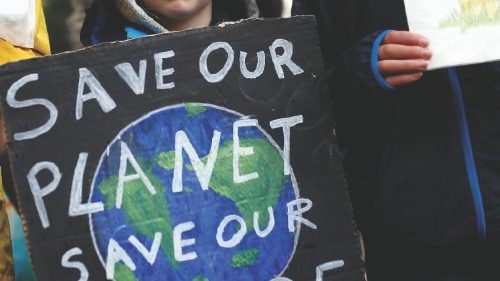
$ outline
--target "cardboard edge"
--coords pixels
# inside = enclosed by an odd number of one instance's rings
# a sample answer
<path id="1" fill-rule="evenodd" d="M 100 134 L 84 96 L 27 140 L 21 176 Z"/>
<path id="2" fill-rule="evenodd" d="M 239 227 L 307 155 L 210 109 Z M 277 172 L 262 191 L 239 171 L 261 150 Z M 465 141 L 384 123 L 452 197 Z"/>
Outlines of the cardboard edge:
<path id="1" fill-rule="evenodd" d="M 14 200 L 17 204 L 16 210 L 21 220 L 23 227 L 23 233 L 26 243 L 27 250 L 30 263 L 33 265 L 33 257 L 31 249 L 31 244 L 29 241 L 29 232 L 28 225 L 24 211 L 19 198 L 19 189 L 18 185 L 14 176 L 14 172 L 12 160 L 15 155 L 12 150 L 10 146 L 11 141 L 10 141 L 8 128 L 5 126 L 3 108 L 3 101 L 4 100 L 0 99 L 0 121 L 3 125 L 6 141 L 7 139 L 6 150 L 5 152 L 8 156 L 8 162 L 9 166 L 8 168 L 12 176 L 11 178 L 14 190 L 16 191 L 15 198 L 10 198 L 10 200 Z M 3 179 L 3 174 L 1 178 Z"/>
<path id="2" fill-rule="evenodd" d="M 42 63 L 61 57 L 65 57 L 77 52 L 88 52 L 98 47 L 103 48 L 112 48 L 118 43 L 132 44 L 136 42 L 138 43 L 153 38 L 162 36 L 167 37 L 180 37 L 191 36 L 198 33 L 203 33 L 209 31 L 217 31 L 229 28 L 236 28 L 242 25 L 246 25 L 256 23 L 266 23 L 278 21 L 287 21 L 292 22 L 296 21 L 303 22 L 314 22 L 317 26 L 315 16 L 311 15 L 302 15 L 298 16 L 294 16 L 289 18 L 256 18 L 244 19 L 234 22 L 223 22 L 215 26 L 211 26 L 186 30 L 182 31 L 158 34 L 152 34 L 141 38 L 122 40 L 123 41 L 106 42 L 86 47 L 79 49 L 46 56 L 32 58 L 24 60 L 8 63 L 0 66 L 0 76 L 13 71 L 12 70 L 17 67 L 16 71 L 23 71 L 29 69 L 28 65 L 33 62 Z"/>

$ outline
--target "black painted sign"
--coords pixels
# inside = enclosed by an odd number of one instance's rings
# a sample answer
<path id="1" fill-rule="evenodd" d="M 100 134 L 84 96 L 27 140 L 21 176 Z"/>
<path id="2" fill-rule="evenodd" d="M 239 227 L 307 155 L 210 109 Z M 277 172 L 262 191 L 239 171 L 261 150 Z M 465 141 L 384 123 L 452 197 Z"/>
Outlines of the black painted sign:
<path id="1" fill-rule="evenodd" d="M 20 205 L 26 223 L 31 255 L 38 280 L 155 280 L 231 281 L 257 280 L 262 281 L 363 280 L 363 270 L 355 228 L 339 154 L 332 137 L 331 102 L 327 93 L 321 90 L 324 76 L 314 17 L 297 17 L 291 19 L 253 20 L 221 27 L 212 27 L 103 45 L 79 51 L 7 65 L 0 70 L 3 116 L 9 139 L 9 152 Z"/>

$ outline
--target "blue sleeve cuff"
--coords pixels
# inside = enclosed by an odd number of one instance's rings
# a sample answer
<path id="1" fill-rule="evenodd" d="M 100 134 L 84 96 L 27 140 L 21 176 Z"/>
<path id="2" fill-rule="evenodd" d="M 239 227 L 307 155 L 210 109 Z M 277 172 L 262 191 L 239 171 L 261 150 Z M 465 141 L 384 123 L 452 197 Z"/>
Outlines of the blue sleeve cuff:
<path id="1" fill-rule="evenodd" d="M 380 72 L 378 65 L 379 59 L 379 49 L 381 44 L 385 38 L 392 30 L 387 30 L 383 32 L 375 39 L 375 40 L 373 44 L 371 58 L 371 66 L 372 74 L 373 74 L 376 81 L 380 86 L 381 87 L 386 90 L 392 90 L 396 89 L 388 83 L 387 82 Z"/>

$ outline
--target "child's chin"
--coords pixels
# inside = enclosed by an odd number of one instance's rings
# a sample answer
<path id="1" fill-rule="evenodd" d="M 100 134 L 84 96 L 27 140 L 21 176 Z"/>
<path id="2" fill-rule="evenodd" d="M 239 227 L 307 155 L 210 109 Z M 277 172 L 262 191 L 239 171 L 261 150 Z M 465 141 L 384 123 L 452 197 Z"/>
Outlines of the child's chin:
<path id="1" fill-rule="evenodd" d="M 180 20 L 185 19 L 193 15 L 197 11 L 197 7 L 190 3 L 186 3 L 186 1 L 178 0 L 173 0 L 173 1 L 164 6 L 162 10 L 162 14 L 169 18 L 174 19 L 178 19 Z"/>

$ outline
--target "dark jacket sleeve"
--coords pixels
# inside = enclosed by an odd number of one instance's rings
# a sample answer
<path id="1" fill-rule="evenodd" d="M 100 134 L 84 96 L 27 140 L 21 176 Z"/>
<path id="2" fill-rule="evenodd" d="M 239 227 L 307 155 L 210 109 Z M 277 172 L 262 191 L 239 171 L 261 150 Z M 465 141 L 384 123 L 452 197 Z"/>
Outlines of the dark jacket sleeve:
<path id="1" fill-rule="evenodd" d="M 356 21 L 358 8 L 357 1 L 344 2 L 340 3 L 324 0 L 313 1 L 297 0 L 293 0 L 292 15 L 309 14 L 314 14 L 318 22 L 318 29 L 320 36 L 321 46 L 327 66 L 331 66 L 335 69 L 334 74 L 338 82 L 349 88 L 354 95 L 358 93 L 367 94 L 374 94 L 374 92 L 379 92 L 386 91 L 387 86 L 377 81 L 372 70 L 372 61 L 373 55 L 372 51 L 374 43 L 383 31 L 377 31 L 370 34 L 361 39 L 356 35 L 356 28 L 358 21 Z"/>
<path id="2" fill-rule="evenodd" d="M 337 53 L 335 61 L 333 63 L 333 73 L 328 81 L 330 85 L 330 93 L 332 97 L 334 118 L 336 126 L 336 131 L 339 137 L 339 143 L 342 150 L 348 150 L 352 146 L 367 138 L 364 133 L 369 131 L 378 126 L 376 120 L 381 120 L 393 110 L 396 95 L 392 94 L 389 89 L 383 88 L 375 78 L 372 69 L 372 50 L 375 41 L 383 32 L 374 32 L 355 43 L 349 48 L 343 52 Z"/>
<path id="3" fill-rule="evenodd" d="M 343 53 L 341 54 L 336 63 L 337 73 L 342 72 L 341 75 L 344 80 L 350 84 L 351 88 L 354 92 L 372 94 L 386 90 L 376 79 L 374 71 L 372 69 L 372 62 L 374 55 L 378 58 L 378 54 L 373 54 L 373 47 L 377 38 L 383 33 L 378 31 L 367 36 L 356 43 Z M 378 69 L 378 65 L 374 67 Z"/>

